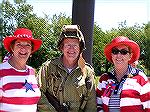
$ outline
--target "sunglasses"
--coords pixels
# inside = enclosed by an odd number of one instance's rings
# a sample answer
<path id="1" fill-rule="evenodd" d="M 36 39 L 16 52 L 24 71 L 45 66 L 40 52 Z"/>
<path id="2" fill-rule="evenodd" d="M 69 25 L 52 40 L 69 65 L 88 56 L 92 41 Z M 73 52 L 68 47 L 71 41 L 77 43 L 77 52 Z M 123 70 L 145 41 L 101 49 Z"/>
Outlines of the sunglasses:
<path id="1" fill-rule="evenodd" d="M 119 53 L 123 55 L 127 55 L 125 54 L 130 53 L 128 50 L 122 49 L 120 50 L 116 48 L 114 48 L 113 50 L 112 48 L 112 53 L 115 55 L 119 54 Z"/>

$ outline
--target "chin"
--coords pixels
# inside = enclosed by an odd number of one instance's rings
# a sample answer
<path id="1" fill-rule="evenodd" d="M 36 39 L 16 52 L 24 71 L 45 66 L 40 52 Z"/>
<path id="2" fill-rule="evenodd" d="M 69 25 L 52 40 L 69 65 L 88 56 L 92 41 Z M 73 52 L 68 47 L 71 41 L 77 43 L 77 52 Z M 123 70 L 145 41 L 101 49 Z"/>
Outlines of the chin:
<path id="1" fill-rule="evenodd" d="M 67 59 L 71 61 L 73 61 L 77 59 L 74 57 L 68 57 Z"/>

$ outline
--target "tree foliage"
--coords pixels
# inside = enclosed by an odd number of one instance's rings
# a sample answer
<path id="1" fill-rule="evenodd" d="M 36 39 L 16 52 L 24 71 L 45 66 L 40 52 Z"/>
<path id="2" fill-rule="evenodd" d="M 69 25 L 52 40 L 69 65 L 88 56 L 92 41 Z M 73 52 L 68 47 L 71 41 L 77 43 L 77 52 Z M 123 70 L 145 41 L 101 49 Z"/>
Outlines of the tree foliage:
<path id="1" fill-rule="evenodd" d="M 149 59 L 150 52 L 150 48 L 149 44 L 150 40 L 150 23 L 146 24 L 142 26 L 140 26 L 137 24 L 136 24 L 133 26 L 129 27 L 126 25 L 126 21 L 124 21 L 119 24 L 117 29 L 112 28 L 110 31 L 103 32 L 99 26 L 95 24 L 94 29 L 94 34 L 93 57 L 94 68 L 95 68 L 97 75 L 98 75 L 104 72 L 109 71 L 107 70 L 111 67 L 111 63 L 107 62 L 107 61 L 104 55 L 104 51 L 103 51 L 106 44 L 108 43 L 114 38 L 118 36 L 125 36 L 132 40 L 133 40 L 139 44 L 141 51 L 141 55 L 139 61 L 141 65 L 148 69 L 147 71 L 148 71 L 150 70 L 150 57 Z M 146 73 L 149 74 L 150 74 L 149 72 Z"/>
<path id="2" fill-rule="evenodd" d="M 150 44 L 149 46 L 150 40 L 150 22 L 148 22 L 148 24 L 143 25 L 145 26 L 144 29 L 145 38 L 143 44 L 144 44 L 143 47 L 144 45 L 143 49 L 144 48 L 143 52 L 143 56 L 142 56 L 144 60 L 144 64 L 146 68 L 150 70 Z"/>
<path id="3" fill-rule="evenodd" d="M 14 3 L 10 3 L 9 0 L 3 0 L 0 6 L 1 15 L 0 16 L 0 34 L 3 38 L 7 35 L 12 35 L 15 29 L 19 27 L 23 27 L 28 28 L 32 30 L 34 38 L 37 38 L 42 39 L 43 43 L 40 49 L 32 55 L 32 56 L 29 60 L 28 64 L 36 68 L 38 68 L 41 64 L 47 60 L 60 55 L 60 53 L 57 49 L 56 47 L 57 43 L 61 30 L 62 26 L 65 24 L 72 24 L 71 17 L 67 17 L 66 15 L 61 13 L 58 15 L 54 14 L 52 17 L 48 17 L 50 16 L 46 14 L 44 18 L 40 17 L 33 13 L 33 7 L 25 2 L 27 1 L 25 0 L 14 0 Z M 138 25 L 137 22 L 134 26 L 128 27 L 127 25 L 127 21 L 122 21 L 118 26 L 118 28 L 111 28 L 113 29 L 107 31 L 103 31 L 97 23 L 94 23 L 94 27 L 93 46 L 93 54 L 92 56 L 93 64 L 96 74 L 99 75 L 104 72 L 109 70 L 108 69 L 112 66 L 106 59 L 104 55 L 104 48 L 107 43 L 111 41 L 114 37 L 121 36 L 126 36 L 135 41 L 138 43 L 141 49 L 140 64 L 141 64 L 150 71 L 150 45 L 149 47 L 150 39 L 150 23 L 145 24 L 142 26 Z M 2 52 L 2 57 L 7 52 L 5 51 L 6 52 Z M 2 48 L 1 51 L 4 51 L 4 48 Z"/>
<path id="4" fill-rule="evenodd" d="M 33 37 L 36 38 L 42 39 L 43 43 L 40 49 L 32 55 L 33 56 L 29 59 L 28 64 L 36 68 L 37 68 L 44 62 L 48 59 L 55 57 L 61 54 L 60 53 L 57 49 L 56 46 L 56 45 L 62 25 L 67 24 L 71 24 L 71 19 L 70 17 L 66 17 L 66 15 L 61 13 L 57 16 L 58 15 L 55 15 L 51 18 L 47 15 L 46 14 L 44 18 L 37 17 L 37 15 L 33 13 L 33 7 L 30 5 L 28 3 L 27 5 L 25 0 L 15 0 L 13 4 L 12 4 L 7 0 L 3 0 L 3 1 L 1 4 L 3 25 L 2 26 L 4 31 L 3 36 L 4 37 L 7 35 L 12 35 L 16 28 L 24 27 L 25 28 L 29 28 L 33 33 Z M 6 52 L 6 51 L 2 53 L 3 57 Z"/>

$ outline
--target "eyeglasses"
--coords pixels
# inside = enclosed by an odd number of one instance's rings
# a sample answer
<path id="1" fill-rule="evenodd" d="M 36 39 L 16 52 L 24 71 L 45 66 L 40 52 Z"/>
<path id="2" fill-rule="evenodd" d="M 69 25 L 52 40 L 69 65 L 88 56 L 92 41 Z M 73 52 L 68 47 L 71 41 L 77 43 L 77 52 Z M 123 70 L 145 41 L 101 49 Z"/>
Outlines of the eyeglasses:
<path id="1" fill-rule="evenodd" d="M 118 50 L 120 49 L 114 48 L 113 50 L 112 48 L 112 53 L 115 55 L 119 54 L 120 51 L 120 54 L 125 55 L 128 53 L 130 53 L 128 50 L 124 49 Z"/>
<path id="2" fill-rule="evenodd" d="M 79 48 L 79 44 L 64 44 L 64 48 L 68 49 L 72 47 L 75 49 Z"/>
<path id="3" fill-rule="evenodd" d="M 21 47 L 26 48 L 31 48 L 32 46 L 32 45 L 28 43 L 26 44 L 16 43 L 16 46 L 19 48 L 23 48 Z"/>

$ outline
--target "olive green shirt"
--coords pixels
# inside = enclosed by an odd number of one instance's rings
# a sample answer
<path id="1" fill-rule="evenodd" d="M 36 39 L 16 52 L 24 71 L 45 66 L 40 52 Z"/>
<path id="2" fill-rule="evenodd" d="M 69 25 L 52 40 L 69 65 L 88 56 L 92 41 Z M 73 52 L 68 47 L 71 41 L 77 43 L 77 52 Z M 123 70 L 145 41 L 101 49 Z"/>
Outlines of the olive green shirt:
<path id="1" fill-rule="evenodd" d="M 46 97 L 43 93 L 47 91 L 54 96 L 62 103 L 62 102 L 68 105 L 69 109 L 69 112 L 78 112 L 82 99 L 81 101 L 81 97 L 82 95 L 86 96 L 88 90 L 88 99 L 86 103 L 85 110 L 85 112 L 96 112 L 96 97 L 94 81 L 94 71 L 92 67 L 90 67 L 87 63 L 86 66 L 88 71 L 88 75 L 86 76 L 90 77 L 91 85 L 92 83 L 90 90 L 86 88 L 85 78 L 84 78 L 80 68 L 78 66 L 75 68 L 69 73 L 69 72 L 63 65 L 61 57 L 59 58 L 57 58 L 50 61 L 45 62 L 40 69 L 38 75 L 38 82 L 39 82 L 42 93 L 42 95 L 41 99 L 39 102 L 38 107 L 38 111 L 41 112 L 55 112 L 55 110 L 53 106 L 49 103 Z M 61 93 L 60 91 L 61 89 Z"/>

